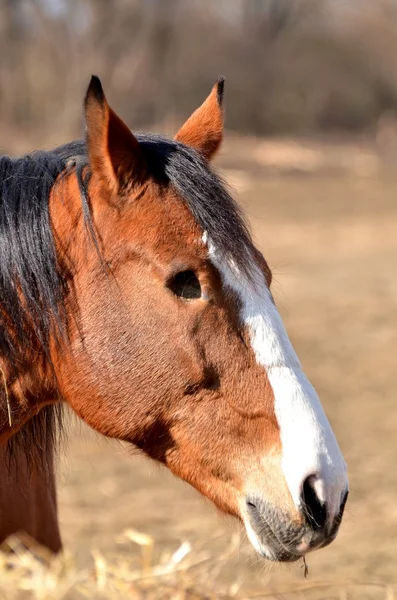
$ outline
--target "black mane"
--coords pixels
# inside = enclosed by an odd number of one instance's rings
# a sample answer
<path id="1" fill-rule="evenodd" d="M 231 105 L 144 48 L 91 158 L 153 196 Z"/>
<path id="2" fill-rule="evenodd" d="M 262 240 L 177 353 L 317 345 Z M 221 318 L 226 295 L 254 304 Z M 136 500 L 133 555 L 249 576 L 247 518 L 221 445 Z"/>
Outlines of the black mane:
<path id="1" fill-rule="evenodd" d="M 78 175 L 83 211 L 88 229 L 92 230 L 87 185 L 89 175 L 86 142 L 79 140 L 48 151 L 40 151 L 17 158 L 0 157 L 0 357 L 6 360 L 16 374 L 24 359 L 24 348 L 38 346 L 49 358 L 49 341 L 52 334 L 62 334 L 64 323 L 63 305 L 65 286 L 58 264 L 49 213 L 49 197 L 56 180 L 74 169 Z M 232 259 L 243 272 L 249 273 L 251 238 L 237 206 L 231 198 L 219 177 L 212 171 L 207 162 L 200 154 L 180 143 L 150 134 L 136 134 L 151 175 L 161 184 L 172 185 L 186 203 L 197 222 L 208 234 L 219 251 Z M 52 416 L 54 411 L 50 408 L 42 411 L 21 431 L 21 438 L 28 439 L 30 429 L 37 443 L 41 423 L 52 439 Z M 4 398 L 4 392 L 0 381 L 0 398 Z"/>
<path id="2" fill-rule="evenodd" d="M 62 324 L 61 318 L 63 294 L 62 276 L 59 272 L 49 212 L 49 196 L 57 178 L 73 165 L 79 164 L 79 172 L 81 180 L 81 163 L 87 164 L 81 153 L 81 144 L 72 144 L 58 148 L 52 151 L 40 151 L 18 158 L 0 157 L 0 357 L 5 357 L 14 369 L 24 360 L 21 351 L 26 345 L 35 346 L 38 341 L 42 350 L 49 355 L 49 338 L 54 326 L 60 331 Z"/>
<path id="3" fill-rule="evenodd" d="M 219 176 L 212 169 L 208 162 L 195 150 L 181 143 L 167 139 L 157 135 L 147 134 L 136 134 L 141 146 L 152 176 L 159 181 L 172 185 L 187 205 L 196 221 L 207 234 L 220 253 L 227 258 L 232 259 L 241 272 L 250 275 L 252 255 L 252 242 L 248 229 L 238 206 L 229 193 L 225 184 Z"/>

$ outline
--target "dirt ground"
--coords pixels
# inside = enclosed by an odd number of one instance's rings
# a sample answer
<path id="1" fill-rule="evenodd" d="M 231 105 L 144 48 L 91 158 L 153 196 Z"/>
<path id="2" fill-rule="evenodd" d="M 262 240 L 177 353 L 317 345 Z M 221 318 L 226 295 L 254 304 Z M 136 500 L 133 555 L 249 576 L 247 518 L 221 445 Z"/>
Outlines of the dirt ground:
<path id="1" fill-rule="evenodd" d="M 395 401 L 397 390 L 397 178 L 390 171 L 377 168 L 376 157 L 364 152 L 351 170 L 336 165 L 341 154 L 334 151 L 332 168 L 327 169 L 310 155 L 309 167 L 297 168 L 283 165 L 282 169 L 261 165 L 258 156 L 262 148 L 255 148 L 255 160 L 250 161 L 250 146 L 240 149 L 246 164 L 239 168 L 238 156 L 232 153 L 235 141 L 221 162 L 225 175 L 235 188 L 252 224 L 256 240 L 274 271 L 274 293 L 291 338 L 307 374 L 317 389 L 349 465 L 351 494 L 339 538 L 328 548 L 309 556 L 310 582 L 334 582 L 337 592 L 319 591 L 318 598 L 385 598 L 387 592 L 381 587 L 362 587 L 347 593 L 349 583 L 378 582 L 397 588 L 397 407 Z M 122 538 L 125 529 L 134 528 L 152 535 L 161 544 L 177 547 L 179 540 L 203 543 L 216 555 L 230 543 L 231 534 L 241 528 L 220 515 L 193 490 L 162 469 L 123 446 L 100 438 L 79 424 L 73 424 L 67 449 L 62 458 L 59 470 L 59 494 L 61 527 L 66 548 L 75 553 L 82 564 L 89 559 L 91 549 L 98 548 L 107 558 L 117 553 L 127 556 L 132 547 Z M 301 585 L 303 581 L 302 565 L 272 567 L 257 559 L 242 536 L 242 546 L 226 564 L 220 576 L 227 581 L 242 581 L 242 590 L 263 592 L 272 588 Z"/>

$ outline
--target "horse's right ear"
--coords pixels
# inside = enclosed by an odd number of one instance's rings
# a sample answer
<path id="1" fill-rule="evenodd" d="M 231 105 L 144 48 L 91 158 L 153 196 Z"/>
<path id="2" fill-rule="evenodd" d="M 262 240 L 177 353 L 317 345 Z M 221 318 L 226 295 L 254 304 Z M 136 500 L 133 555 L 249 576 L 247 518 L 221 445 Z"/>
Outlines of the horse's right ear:
<path id="1" fill-rule="evenodd" d="M 128 193 L 133 188 L 143 182 L 146 176 L 145 162 L 138 141 L 129 129 L 110 107 L 107 102 L 99 77 L 92 76 L 85 98 L 85 118 L 86 124 L 87 146 L 91 170 L 107 188 L 108 192 L 122 195 Z"/>

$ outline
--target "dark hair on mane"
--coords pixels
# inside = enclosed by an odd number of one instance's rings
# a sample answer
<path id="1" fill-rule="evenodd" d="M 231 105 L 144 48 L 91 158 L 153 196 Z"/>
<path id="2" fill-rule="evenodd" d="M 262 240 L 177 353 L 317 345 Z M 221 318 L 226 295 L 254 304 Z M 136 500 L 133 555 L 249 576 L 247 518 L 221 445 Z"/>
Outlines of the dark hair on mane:
<path id="1" fill-rule="evenodd" d="M 252 243 L 250 234 L 239 207 L 228 192 L 225 183 L 218 174 L 213 171 L 209 163 L 199 152 L 181 143 L 157 135 L 147 134 L 136 134 L 142 149 L 151 173 L 156 180 L 171 184 L 185 202 L 196 221 L 203 230 L 207 232 L 209 237 L 220 253 L 227 259 L 231 259 L 241 272 L 250 276 L 252 262 Z"/>
<path id="2" fill-rule="evenodd" d="M 55 326 L 59 331 L 62 327 L 61 311 L 64 292 L 62 278 L 59 272 L 49 212 L 49 196 L 57 178 L 64 173 L 76 144 L 72 144 L 49 152 L 41 151 L 18 158 L 0 157 L 0 164 L 0 318 L 0 356 L 6 357 L 13 367 L 22 361 L 26 344 L 33 345 L 35 337 L 44 353 L 49 354 L 49 337 Z"/>
<path id="3" fill-rule="evenodd" d="M 19 158 L 0 157 L 0 358 L 6 362 L 13 379 L 27 367 L 26 363 L 34 358 L 31 354 L 38 347 L 50 360 L 49 343 L 51 333 L 62 336 L 64 325 L 63 301 L 65 290 L 63 278 L 59 270 L 49 212 L 49 197 L 56 180 L 71 169 L 75 168 L 80 184 L 84 214 L 87 218 L 89 211 L 85 184 L 83 180 L 83 167 L 88 163 L 80 143 L 71 143 L 50 151 L 38 151 Z M 30 456 L 32 464 L 37 460 L 46 468 L 48 451 L 54 447 L 57 429 L 61 431 L 62 413 L 60 404 L 44 408 L 21 429 L 8 443 L 9 457 L 13 457 L 15 447 L 19 447 Z M 0 401 L 3 405 L 6 400 L 3 377 L 0 377 Z"/>
<path id="4" fill-rule="evenodd" d="M 26 358 L 26 348 L 37 348 L 50 359 L 49 345 L 51 336 L 63 336 L 65 324 L 64 298 L 66 287 L 57 259 L 49 212 L 49 196 L 58 178 L 75 171 L 79 182 L 83 212 L 87 228 L 94 235 L 88 195 L 88 159 L 85 141 L 79 140 L 48 151 L 40 151 L 18 158 L 0 157 L 0 359 L 6 360 L 16 377 Z M 211 169 L 207 161 L 196 151 L 180 143 L 153 134 L 136 134 L 151 176 L 161 184 L 171 185 L 186 203 L 195 219 L 223 255 L 232 259 L 239 269 L 248 274 L 251 255 L 251 238 L 237 206 L 220 179 Z M 48 447 L 53 447 L 59 408 L 47 407 L 27 423 L 13 439 L 27 451 L 35 447 L 44 455 Z M 0 378 L 0 397 L 5 403 L 5 392 Z"/>

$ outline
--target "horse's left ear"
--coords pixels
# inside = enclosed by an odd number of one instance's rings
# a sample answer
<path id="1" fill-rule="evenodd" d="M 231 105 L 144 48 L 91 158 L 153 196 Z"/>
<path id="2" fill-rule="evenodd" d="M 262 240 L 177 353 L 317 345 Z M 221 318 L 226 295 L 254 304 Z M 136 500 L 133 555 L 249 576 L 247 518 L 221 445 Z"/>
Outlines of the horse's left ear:
<path id="1" fill-rule="evenodd" d="M 190 117 L 181 128 L 175 137 L 176 140 L 194 148 L 204 155 L 209 161 L 219 149 L 223 136 L 223 106 L 224 78 L 220 77 L 214 86 L 210 94 L 205 101 Z"/>
<path id="2" fill-rule="evenodd" d="M 120 194 L 143 182 L 147 172 L 144 158 L 138 141 L 126 125 L 110 107 L 107 101 L 98 77 L 92 76 L 85 98 L 85 114 L 87 138 L 87 146 L 91 170 L 95 174 L 110 193 Z"/>

